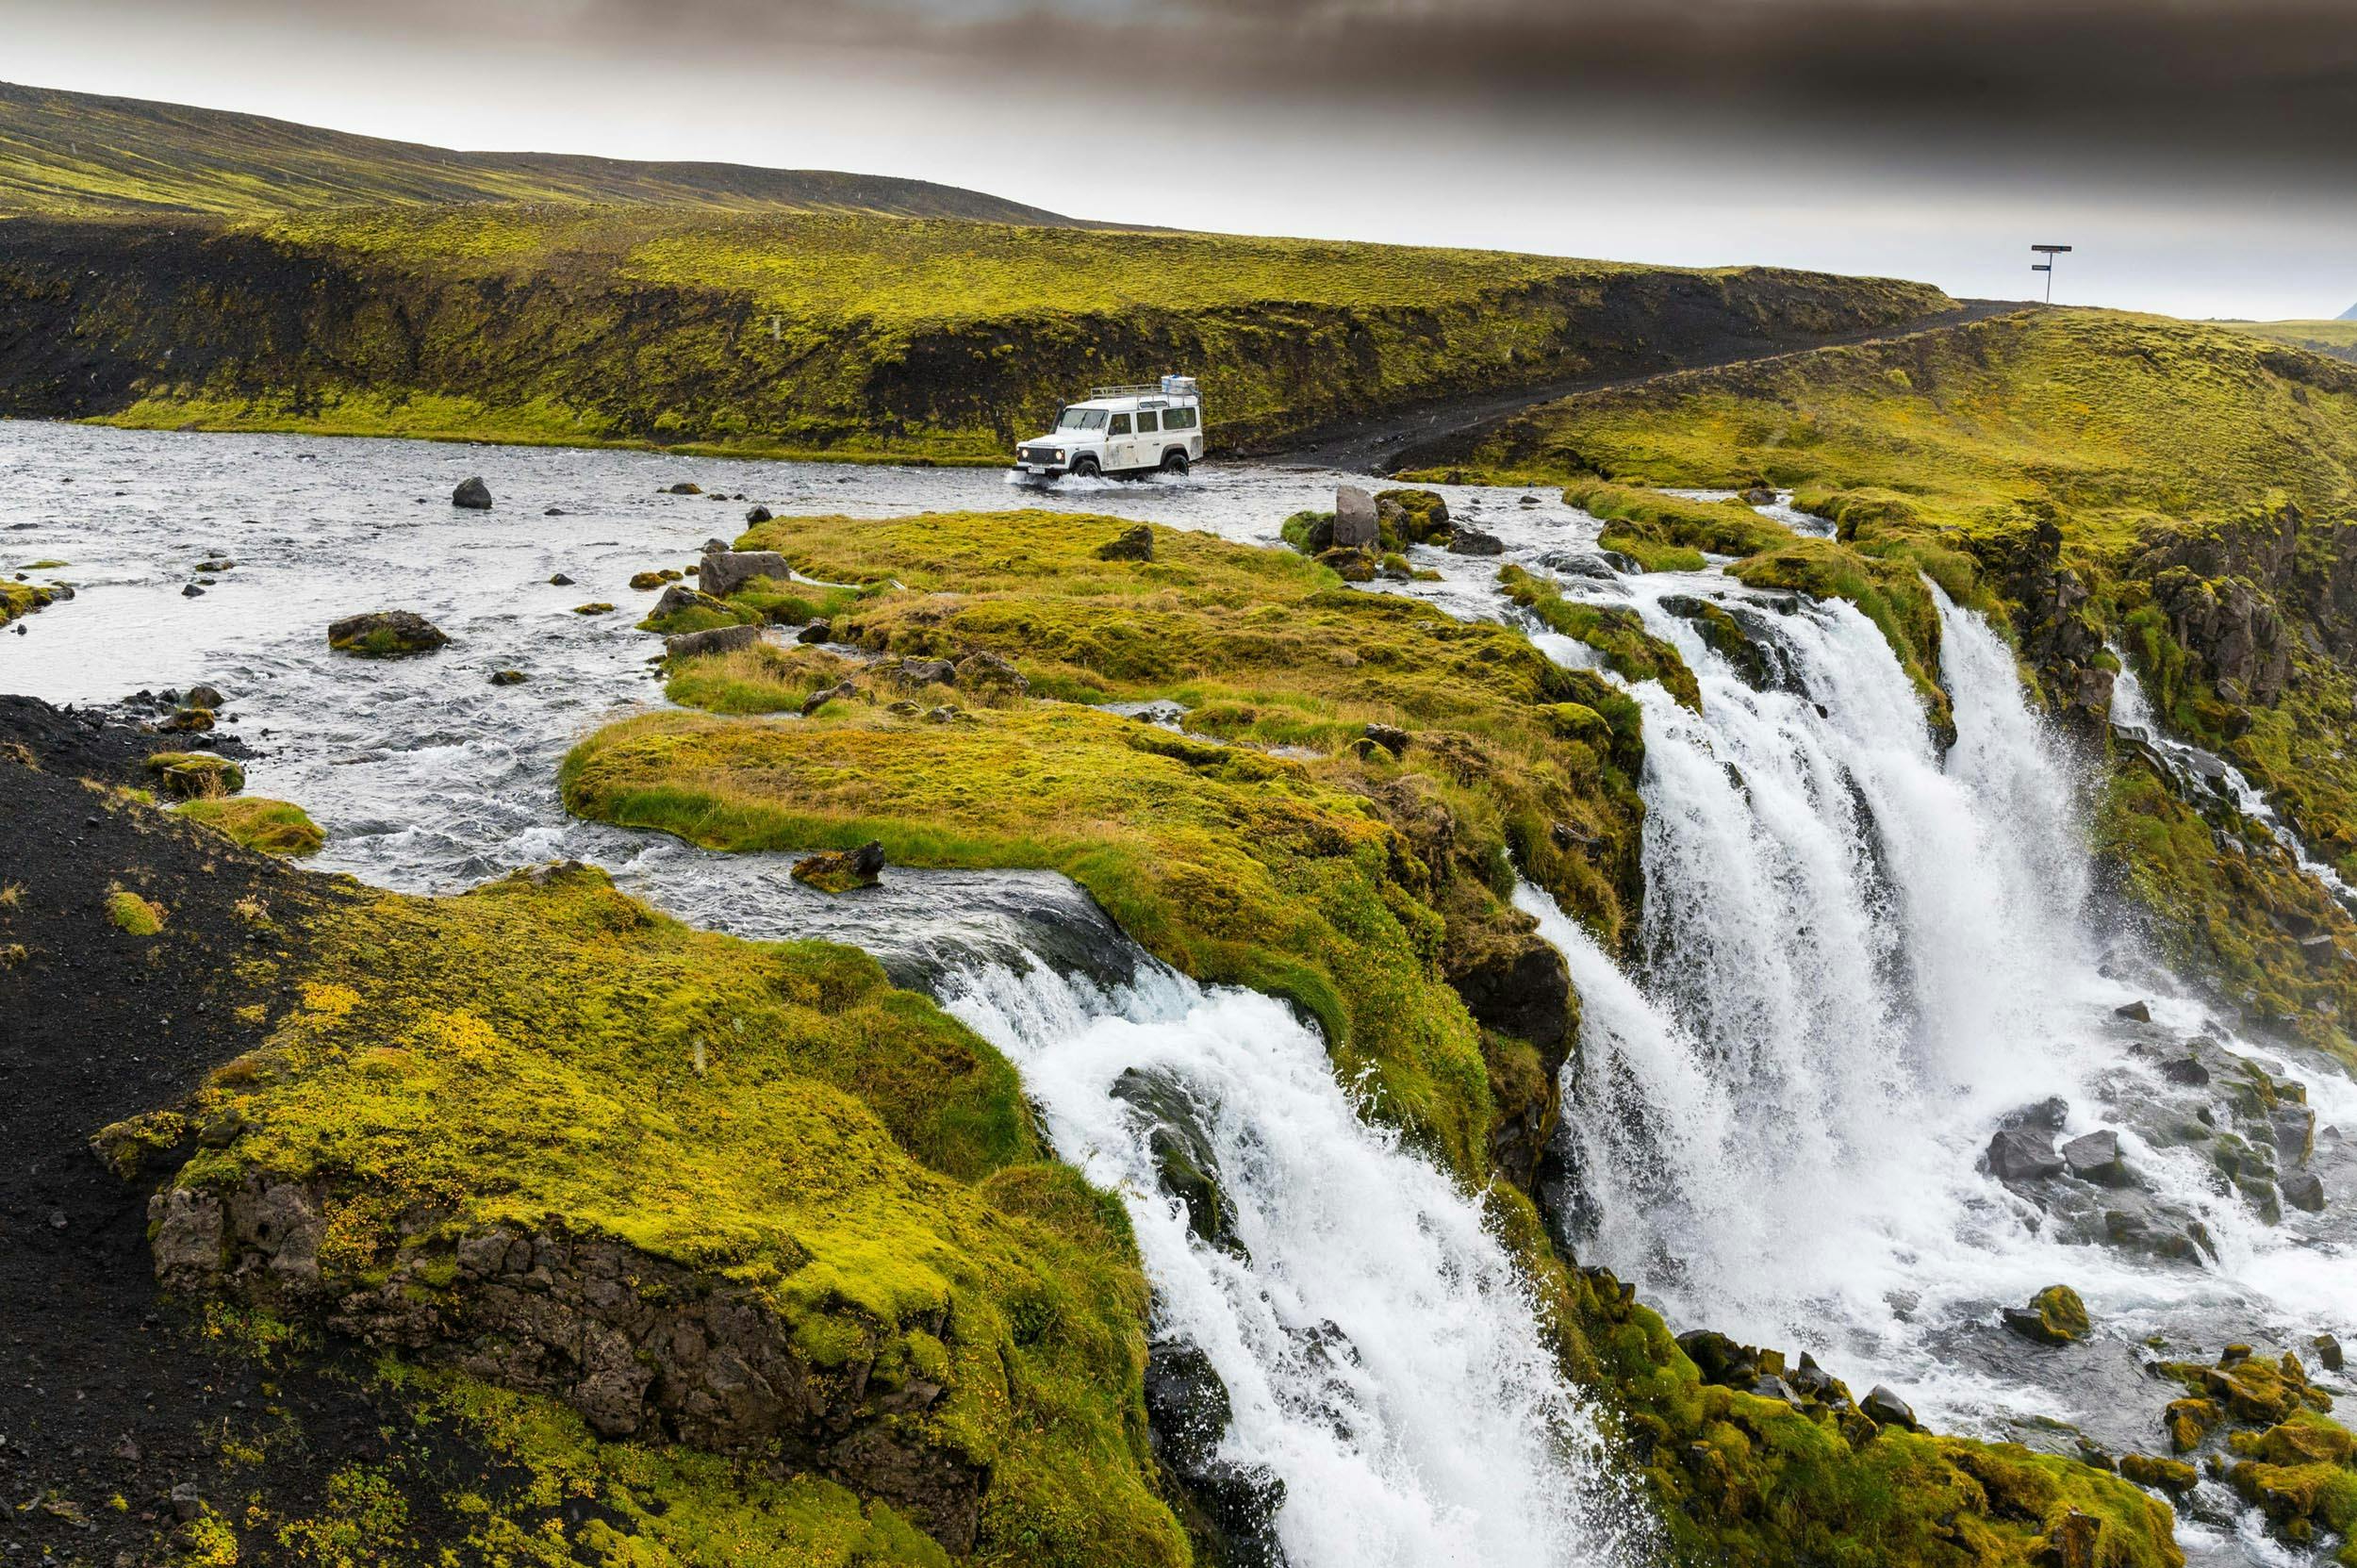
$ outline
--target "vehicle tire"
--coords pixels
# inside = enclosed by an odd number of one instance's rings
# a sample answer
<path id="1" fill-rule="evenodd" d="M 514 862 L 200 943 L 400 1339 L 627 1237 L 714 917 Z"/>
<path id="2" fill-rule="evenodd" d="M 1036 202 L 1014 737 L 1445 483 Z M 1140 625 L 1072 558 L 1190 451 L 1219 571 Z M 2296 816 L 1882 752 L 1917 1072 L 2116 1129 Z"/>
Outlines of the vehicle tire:
<path id="1" fill-rule="evenodd" d="M 1161 467 L 1162 472 L 1182 474 L 1188 472 L 1189 465 L 1187 454 L 1183 449 L 1174 448 L 1165 453 Z"/>
<path id="2" fill-rule="evenodd" d="M 1100 469 L 1096 457 L 1083 455 L 1075 461 L 1070 472 L 1076 477 L 1096 478 L 1100 476 Z"/>

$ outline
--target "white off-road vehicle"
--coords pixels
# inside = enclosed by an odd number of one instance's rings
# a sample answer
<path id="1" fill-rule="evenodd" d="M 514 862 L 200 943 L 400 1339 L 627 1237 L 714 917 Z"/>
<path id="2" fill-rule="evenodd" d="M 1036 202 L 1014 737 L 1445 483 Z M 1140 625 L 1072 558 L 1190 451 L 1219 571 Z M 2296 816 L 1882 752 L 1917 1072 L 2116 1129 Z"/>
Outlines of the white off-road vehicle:
<path id="1" fill-rule="evenodd" d="M 1204 434 L 1200 395 L 1194 376 L 1165 375 L 1159 385 L 1094 388 L 1088 399 L 1064 407 L 1051 432 L 1019 444 L 1014 471 L 1026 478 L 1047 482 L 1067 474 L 1096 476 L 1131 475 L 1158 471 L 1183 472 L 1204 454 Z"/>

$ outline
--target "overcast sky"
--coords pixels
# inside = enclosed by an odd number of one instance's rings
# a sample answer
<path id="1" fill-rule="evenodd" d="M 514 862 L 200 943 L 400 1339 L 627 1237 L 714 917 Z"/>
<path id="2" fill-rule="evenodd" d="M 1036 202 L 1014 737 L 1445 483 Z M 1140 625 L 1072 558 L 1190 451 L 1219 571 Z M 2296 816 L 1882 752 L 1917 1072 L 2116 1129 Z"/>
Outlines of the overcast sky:
<path id="1" fill-rule="evenodd" d="M 402 7 L 387 0 L 0 0 L 0 78 L 206 105 L 448 146 L 715 160 L 913 175 L 980 189 L 1081 216 L 1199 228 L 1454 244 L 1690 264 L 1760 262 L 1926 278 L 1964 296 L 2026 297 L 2032 241 L 2069 241 L 2056 298 L 2193 316 L 2333 317 L 2357 303 L 2357 0 L 429 0 Z"/>

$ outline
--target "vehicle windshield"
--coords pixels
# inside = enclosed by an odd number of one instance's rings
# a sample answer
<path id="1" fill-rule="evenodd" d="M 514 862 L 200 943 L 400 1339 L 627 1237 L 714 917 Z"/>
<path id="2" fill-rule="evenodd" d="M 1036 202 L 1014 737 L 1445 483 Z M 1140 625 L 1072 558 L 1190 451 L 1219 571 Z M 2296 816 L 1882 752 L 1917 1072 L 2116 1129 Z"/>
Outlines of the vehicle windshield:
<path id="1" fill-rule="evenodd" d="M 1059 431 L 1098 431 L 1104 429 L 1107 421 L 1107 410 L 1095 408 L 1067 407 L 1063 412 L 1055 427 Z"/>

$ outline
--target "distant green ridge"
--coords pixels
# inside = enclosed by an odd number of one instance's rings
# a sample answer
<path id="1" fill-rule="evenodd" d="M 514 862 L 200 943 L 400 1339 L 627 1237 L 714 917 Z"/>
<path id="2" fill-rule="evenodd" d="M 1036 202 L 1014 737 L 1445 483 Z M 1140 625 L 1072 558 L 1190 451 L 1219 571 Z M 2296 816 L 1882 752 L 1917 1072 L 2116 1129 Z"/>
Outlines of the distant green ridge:
<path id="1" fill-rule="evenodd" d="M 0 211 L 82 217 L 184 212 L 245 215 L 356 206 L 426 206 L 483 201 L 685 206 L 738 210 L 835 211 L 1072 227 L 1074 219 L 987 194 L 914 179 L 700 162 L 646 162 L 571 155 L 461 152 L 319 128 L 251 114 L 0 83 Z"/>

